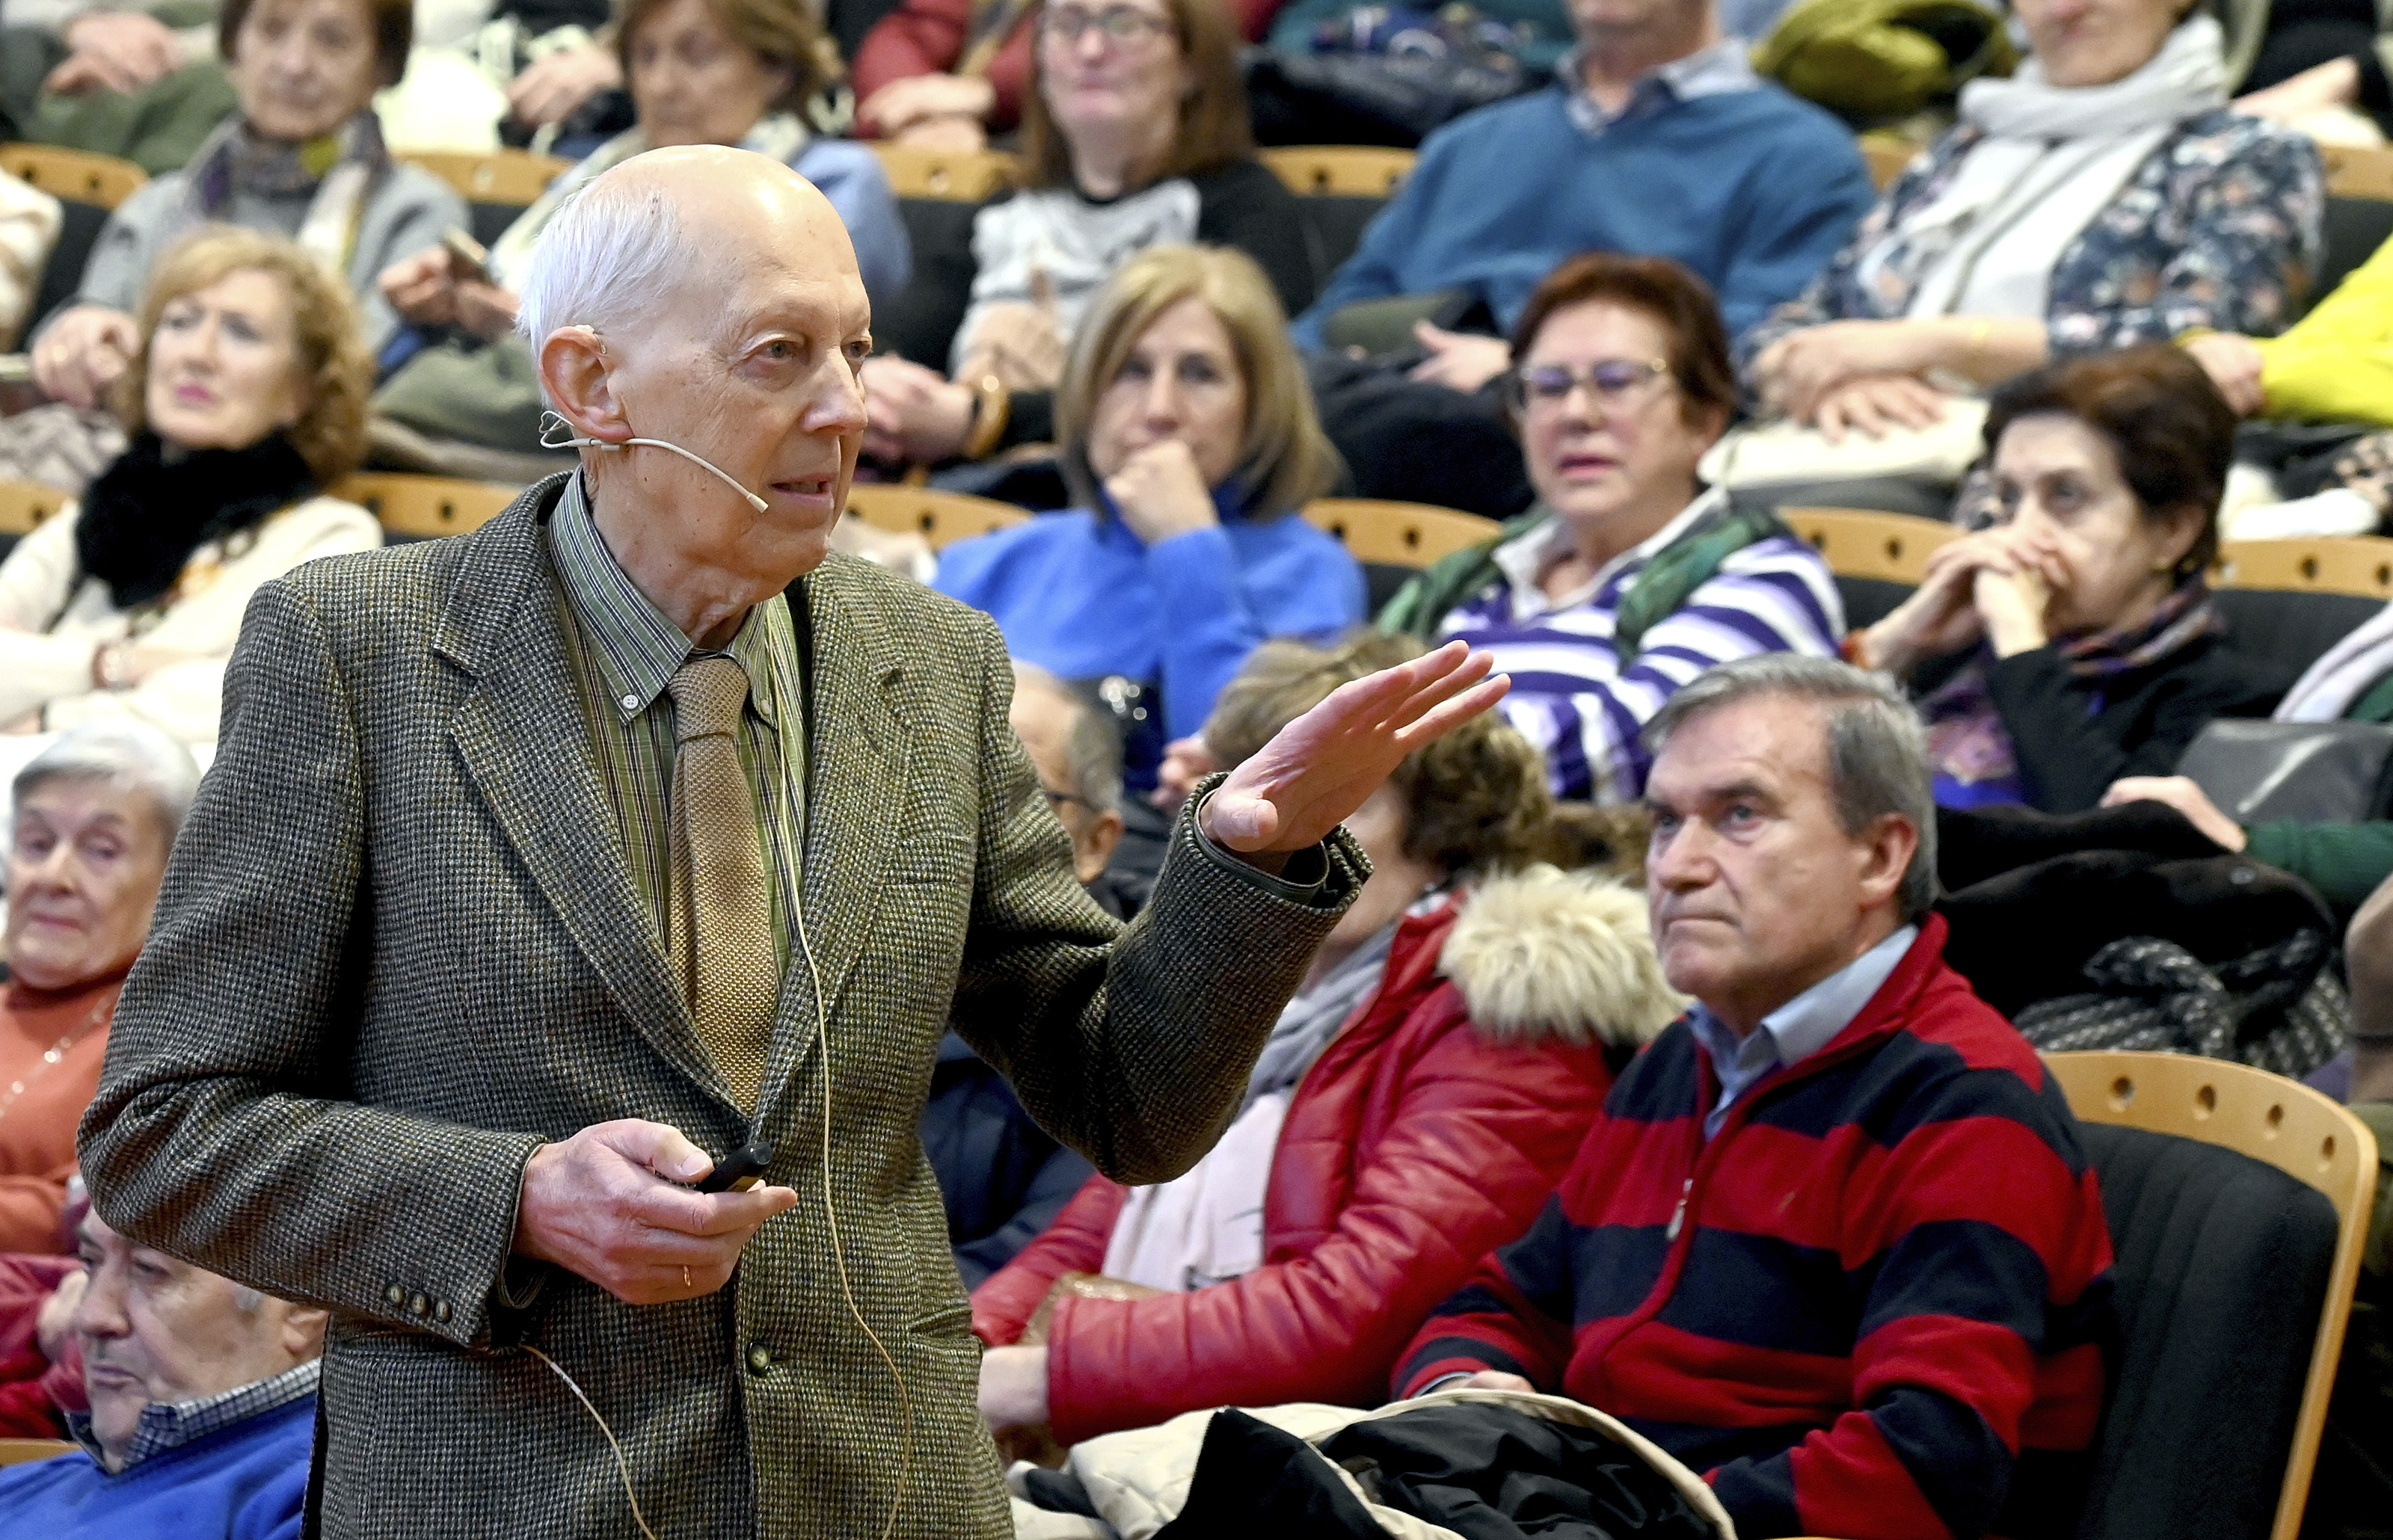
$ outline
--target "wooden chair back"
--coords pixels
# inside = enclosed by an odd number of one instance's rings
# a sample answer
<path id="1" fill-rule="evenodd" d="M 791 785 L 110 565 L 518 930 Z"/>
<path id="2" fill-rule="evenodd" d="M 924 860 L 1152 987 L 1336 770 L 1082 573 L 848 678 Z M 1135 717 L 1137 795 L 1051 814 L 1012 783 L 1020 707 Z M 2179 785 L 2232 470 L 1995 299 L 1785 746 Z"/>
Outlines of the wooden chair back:
<path id="1" fill-rule="evenodd" d="M 504 510 L 522 492 L 520 488 L 503 484 L 412 474 L 377 472 L 353 474 L 330 488 L 330 495 L 360 504 L 373 514 L 387 534 L 414 538 L 436 538 L 472 531 Z"/>
<path id="2" fill-rule="evenodd" d="M 525 206 L 538 200 L 555 179 L 572 164 L 569 160 L 514 149 L 503 149 L 493 152 L 425 151 L 407 154 L 399 158 L 416 163 L 449 184 L 471 203 Z"/>
<path id="3" fill-rule="evenodd" d="M 2393 599 L 2393 540 L 2382 537 L 2320 537 L 2230 542 L 2222 546 L 2216 580 L 2220 587 L 2334 593 L 2381 600 Z"/>
<path id="4" fill-rule="evenodd" d="M 1426 567 L 1450 554 L 1496 539 L 1503 527 L 1496 520 L 1435 505 L 1393 501 L 1324 498 L 1304 505 L 1301 516 L 1338 539 L 1356 562 L 1418 569 Z"/>
<path id="5" fill-rule="evenodd" d="M 2326 172 L 2329 195 L 2381 202 L 2393 201 L 2393 149 L 2333 146 L 2322 145 L 2318 148 Z"/>
<path id="6" fill-rule="evenodd" d="M 1920 147 L 1895 135 L 1884 133 L 1870 133 L 1860 136 L 1857 143 L 1873 184 L 1882 193 L 1919 152 Z"/>
<path id="7" fill-rule="evenodd" d="M 1333 146 L 1271 147 L 1259 151 L 1262 162 L 1299 196 L 1393 197 L 1411 173 L 1418 158 L 1414 150 L 1379 147 Z"/>
<path id="8" fill-rule="evenodd" d="M 0 535 L 22 537 L 75 499 L 75 495 L 51 486 L 28 481 L 0 480 Z"/>
<path id="9" fill-rule="evenodd" d="M 0 145 L 0 169 L 62 200 L 115 208 L 150 178 L 140 165 L 113 156 L 52 146 L 13 142 Z"/>
<path id="10" fill-rule="evenodd" d="M 1797 534 L 1819 550 L 1832 571 L 1841 577 L 1863 578 L 1916 585 L 1924 576 L 1927 560 L 1933 552 L 1965 533 L 1954 525 L 1916 516 L 1864 510 L 1803 507 L 1780 509 L 1780 516 Z"/>
<path id="11" fill-rule="evenodd" d="M 873 140 L 871 147 L 879 158 L 896 197 L 978 203 L 1018 182 L 1019 158 L 1000 150 L 955 153 Z"/>
<path id="12" fill-rule="evenodd" d="M 1020 507 L 989 499 L 925 488 L 883 483 L 858 483 L 850 488 L 847 511 L 873 528 L 895 533 L 920 534 L 935 551 L 951 542 L 1016 525 L 1033 516 Z"/>
<path id="13" fill-rule="evenodd" d="M 2320 1092 L 2266 1071 L 2231 1062 L 2158 1052 L 2089 1051 L 2047 1053 L 2046 1064 L 2080 1120 L 2172 1135 L 2236 1151 L 2269 1166 L 2324 1194 L 2337 1214 L 2339 1232 L 2270 1540 L 2295 1540 L 2325 1420 L 2360 1262 L 2378 1171 L 2377 1145 L 2368 1126 Z"/>
<path id="14" fill-rule="evenodd" d="M 42 1460 L 74 1452 L 81 1446 L 71 1442 L 29 1438 L 0 1438 L 0 1467 Z"/>

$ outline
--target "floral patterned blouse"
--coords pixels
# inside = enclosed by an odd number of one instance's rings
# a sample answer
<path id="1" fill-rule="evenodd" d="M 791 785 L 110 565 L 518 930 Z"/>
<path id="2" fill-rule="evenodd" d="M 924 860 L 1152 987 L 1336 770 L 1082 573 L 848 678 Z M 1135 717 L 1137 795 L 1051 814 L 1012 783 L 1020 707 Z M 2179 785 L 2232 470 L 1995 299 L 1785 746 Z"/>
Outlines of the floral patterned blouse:
<path id="1" fill-rule="evenodd" d="M 2062 254 L 2049 283 L 2048 342 L 2055 358 L 2167 340 L 2194 326 L 2266 336 L 2280 333 L 2299 315 L 2321 250 L 2325 195 L 2322 166 L 2311 140 L 2290 129 L 2221 109 L 2190 119 L 2143 163 L 2119 195 Z M 1875 268 L 1875 285 L 1862 278 L 1863 257 L 1942 194 L 1981 131 L 1965 124 L 1947 133 L 1904 169 L 1857 228 L 1854 237 L 1797 299 L 1782 306 L 1747 333 L 1740 352 L 1746 365 L 1770 344 L 1801 327 L 1841 320 L 1902 319 L 1925 268 L 1925 254 L 1906 263 L 1900 248 Z"/>

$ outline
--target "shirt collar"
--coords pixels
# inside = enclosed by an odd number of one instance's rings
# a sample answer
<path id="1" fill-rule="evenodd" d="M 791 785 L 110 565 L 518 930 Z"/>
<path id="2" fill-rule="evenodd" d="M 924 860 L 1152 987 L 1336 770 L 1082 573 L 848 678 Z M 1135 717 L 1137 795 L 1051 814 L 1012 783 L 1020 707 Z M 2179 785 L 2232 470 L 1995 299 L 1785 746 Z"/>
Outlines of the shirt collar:
<path id="1" fill-rule="evenodd" d="M 1823 1050 L 1856 1019 L 1904 957 L 1919 933 L 1916 924 L 1902 926 L 1843 968 L 1814 984 L 1764 1017 L 1759 1030 L 1740 1039 L 1699 1001 L 1690 1011 L 1691 1025 L 1709 1053 L 1725 1091 L 1732 1086 L 1740 1090 L 1770 1069 L 1790 1067 Z M 1723 1094 L 1723 1107 L 1733 1095 Z"/>
<path id="2" fill-rule="evenodd" d="M 1628 100 L 1617 112 L 1607 112 L 1587 91 L 1584 85 L 1585 46 L 1572 49 L 1556 67 L 1556 77 L 1565 85 L 1568 112 L 1575 125 L 1589 136 L 1600 136 L 1609 128 L 1634 118 L 1649 115 L 1670 104 L 1759 87 L 1760 81 L 1751 63 L 1751 47 L 1744 39 L 1731 35 L 1694 52 L 1654 67 L 1638 79 Z"/>
<path id="3" fill-rule="evenodd" d="M 190 1443 L 239 1422 L 280 1408 L 317 1391 L 322 1361 L 312 1359 L 282 1373 L 218 1393 L 178 1403 L 150 1403 L 142 1409 L 120 1475 L 159 1454 Z M 69 1429 L 74 1441 L 106 1469 L 103 1450 L 92 1433 L 89 1412 L 69 1414 Z"/>
<path id="4" fill-rule="evenodd" d="M 1568 552 L 1571 537 L 1568 526 L 1559 516 L 1550 516 L 1497 547 L 1491 556 L 1510 584 L 1515 619 L 1575 608 L 1589 603 L 1622 572 L 1642 566 L 1727 498 L 1724 489 L 1708 489 L 1654 534 L 1604 564 L 1586 583 L 1557 598 L 1548 598 L 1539 580 L 1546 568 Z"/>
<path id="5" fill-rule="evenodd" d="M 655 607 L 621 569 L 595 526 L 580 474 L 569 478 L 549 522 L 552 553 L 570 607 L 595 640 L 595 660 L 611 706 L 621 720 L 630 721 L 648 710 L 687 659 L 705 653 Z M 726 651 L 741 664 L 751 681 L 750 704 L 767 724 L 775 724 L 774 691 L 762 687 L 771 670 L 764 605 L 752 607 Z"/>

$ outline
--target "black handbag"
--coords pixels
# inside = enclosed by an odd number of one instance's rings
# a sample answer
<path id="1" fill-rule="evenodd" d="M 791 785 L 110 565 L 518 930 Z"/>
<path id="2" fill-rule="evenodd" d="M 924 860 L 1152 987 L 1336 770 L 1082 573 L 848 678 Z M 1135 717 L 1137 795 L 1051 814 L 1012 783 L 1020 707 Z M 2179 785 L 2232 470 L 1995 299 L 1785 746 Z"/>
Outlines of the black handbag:
<path id="1" fill-rule="evenodd" d="M 2206 725 L 2180 759 L 2176 773 L 2192 779 L 2222 812 L 2241 825 L 2281 820 L 2342 823 L 2383 818 L 2393 809 L 2393 725 L 2351 722 L 2293 723 L 2219 718 Z"/>

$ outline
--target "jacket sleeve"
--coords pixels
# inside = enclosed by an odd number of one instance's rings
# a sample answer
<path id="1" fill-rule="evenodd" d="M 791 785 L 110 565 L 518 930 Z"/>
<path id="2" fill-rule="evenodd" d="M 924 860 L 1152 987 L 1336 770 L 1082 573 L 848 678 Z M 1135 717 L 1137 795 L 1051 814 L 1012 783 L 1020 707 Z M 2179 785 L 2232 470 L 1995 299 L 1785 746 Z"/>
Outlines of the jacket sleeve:
<path id="1" fill-rule="evenodd" d="M 950 71 L 961 58 L 969 18 L 969 0 L 905 0 L 871 26 L 858 45 L 849 75 L 859 109 L 883 86 L 899 79 Z M 859 128 L 867 132 L 879 131 L 868 119 Z"/>
<path id="2" fill-rule="evenodd" d="M 1046 1230 L 971 1293 L 974 1332 L 990 1346 L 1008 1346 L 1016 1342 L 1057 1278 L 1069 1272 L 1096 1272 L 1101 1269 L 1127 1190 L 1101 1176 L 1091 1176 Z"/>
<path id="3" fill-rule="evenodd" d="M 1332 636 L 1364 620 L 1365 588 L 1358 566 L 1326 535 L 1316 542 L 1301 539 L 1273 560 L 1280 567 L 1277 583 L 1249 585 L 1243 579 L 1236 551 L 1226 530 L 1210 526 L 1173 536 L 1148 547 L 1145 563 L 1163 601 L 1161 685 L 1168 736 L 1176 739 L 1200 732 L 1217 697 L 1260 645 L 1276 636 Z"/>
<path id="4" fill-rule="evenodd" d="M 1041 1127 L 1118 1181 L 1167 1181 L 1193 1166 L 1228 1124 L 1262 1041 L 1318 946 L 1368 874 L 1368 862 L 1343 829 L 1290 861 L 1291 882 L 1272 879 L 1199 837 L 1194 819 L 1209 786 L 1178 815 L 1150 904 L 1123 930 L 1074 879 L 1066 837 L 1007 719 L 1013 674 L 994 622 L 973 615 L 980 674 L 979 829 L 972 910 L 950 1020 L 963 1039 L 1012 1085 L 1024 1108 Z"/>
<path id="5" fill-rule="evenodd" d="M 2261 378 L 2268 417 L 2282 419 L 2383 424 L 2393 421 L 2393 243 L 2386 243 L 2280 337 L 2254 339 L 2263 359 Z"/>
<path id="6" fill-rule="evenodd" d="M 372 913 L 365 849 L 365 783 L 355 703 L 317 604 L 289 580 L 276 580 L 252 599 L 227 679 L 220 749 L 173 850 L 148 942 L 128 977 L 112 1023 L 99 1089 L 80 1129 L 81 1155 L 98 1213 L 125 1235 L 274 1296 L 471 1344 L 485 1338 L 498 1280 L 512 1250 L 523 1166 L 542 1137 L 459 1126 L 357 1103 L 339 1067 L 350 1059 Z M 274 1207 L 274 1223 L 257 1223 L 259 1203 Z M 420 1294 L 426 1314 L 406 1308 Z"/>
<path id="7" fill-rule="evenodd" d="M 2119 724 L 2089 711 L 2086 685 L 2073 674 L 2057 646 L 2049 645 L 1997 660 L 1988 672 L 1988 690 L 2004 722 L 2033 805 L 2044 812 L 2066 815 L 2095 807 L 2111 783 L 2125 776 L 2169 776 L 2188 745 L 2215 718 L 2264 711 L 2275 698 L 2249 686 L 2240 676 L 2201 677 L 2204 663 L 2216 660 L 2216 652 L 2190 663 L 2181 678 L 2164 682 L 2136 742 L 2122 742 Z"/>
<path id="8" fill-rule="evenodd" d="M 1571 1238 L 1573 1230 L 1559 1193 L 1550 1196 L 1525 1235 L 1486 1255 L 1470 1280 L 1436 1308 L 1399 1355 L 1392 1379 L 1393 1399 L 1407 1399 L 1450 1375 L 1493 1370 L 1523 1376 L 1542 1390 L 1558 1389 L 1573 1347 Z"/>
<path id="9" fill-rule="evenodd" d="M 2253 860 L 2286 870 L 2307 881 L 2333 904 L 2347 909 L 2360 906 L 2393 873 L 2393 822 L 2374 821 L 2353 824 L 2282 822 L 2262 823 L 2249 828 L 2244 854 Z"/>
<path id="10" fill-rule="evenodd" d="M 2038 1094 L 2006 1069 L 1965 1071 L 1922 1103 L 1919 1122 L 1847 1193 L 1840 1246 L 1847 1278 L 1868 1277 L 1851 1363 L 1853 1410 L 1771 1456 L 1732 1460 L 1705 1473 L 1742 1535 L 1836 1534 L 1850 1540 L 1957 1540 L 1987 1533 L 2000 1513 L 2022 1444 L 2085 1447 L 2092 1442 L 2102 1390 L 2101 1337 L 2083 1307 L 2108 1299 L 2109 1241 L 2094 1175 L 2066 1133 L 2065 1109 L 2037 1108 Z M 1989 1098 L 1982 1088 L 1998 1078 L 2010 1083 Z M 2046 1086 L 2041 1101 L 2060 1104 L 2058 1089 Z M 2039 1390 L 2067 1388 L 2039 1407 Z"/>
<path id="11" fill-rule="evenodd" d="M 1066 1443 L 1119 1429 L 1150 1426 L 1191 1408 L 1311 1401 L 1366 1405 L 1380 1399 L 1397 1351 L 1432 1310 L 1465 1281 L 1487 1248 L 1520 1233 L 1552 1190 L 1600 1102 L 1602 1079 L 1564 1049 L 1507 1049 L 1483 1043 L 1456 1006 L 1452 1025 L 1407 1074 L 1394 1116 L 1330 1233 L 1309 1251 L 1210 1287 L 1128 1301 L 1068 1299 L 1059 1302 L 1049 1335 L 1050 1406 L 1056 1437 Z M 1444 991 L 1421 1009 L 1443 1009 Z"/>
<path id="12" fill-rule="evenodd" d="M 1730 254 L 1716 289 L 1722 320 L 1732 339 L 1739 338 L 1763 321 L 1774 307 L 1798 297 L 1811 280 L 1837 256 L 1877 198 L 1851 136 L 1840 131 L 1830 137 L 1798 136 L 1786 148 L 1792 153 L 1762 160 L 1756 170 L 1759 182 L 1744 201 L 1744 218 L 1725 243 Z"/>

